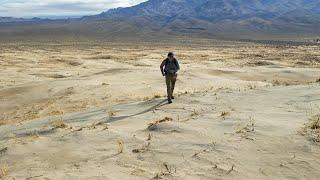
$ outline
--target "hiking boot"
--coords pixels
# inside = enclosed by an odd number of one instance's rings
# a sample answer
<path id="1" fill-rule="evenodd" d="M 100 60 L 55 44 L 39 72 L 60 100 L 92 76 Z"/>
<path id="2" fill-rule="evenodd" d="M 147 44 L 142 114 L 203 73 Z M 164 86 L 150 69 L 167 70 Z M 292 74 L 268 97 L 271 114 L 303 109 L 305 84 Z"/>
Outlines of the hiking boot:
<path id="1" fill-rule="evenodd" d="M 171 99 L 175 99 L 173 95 L 171 98 Z"/>
<path id="2" fill-rule="evenodd" d="M 168 100 L 168 104 L 171 104 L 173 102 L 170 100 Z"/>

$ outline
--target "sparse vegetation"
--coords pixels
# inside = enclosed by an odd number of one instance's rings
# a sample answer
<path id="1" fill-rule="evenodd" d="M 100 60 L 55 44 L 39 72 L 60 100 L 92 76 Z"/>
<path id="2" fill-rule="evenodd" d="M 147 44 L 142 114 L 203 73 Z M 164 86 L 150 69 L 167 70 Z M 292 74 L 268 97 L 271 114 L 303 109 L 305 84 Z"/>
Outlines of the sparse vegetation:
<path id="1" fill-rule="evenodd" d="M 8 149 L 7 147 L 2 147 L 4 148 L 0 148 L 0 155 L 4 154 L 4 152 L 5 154 Z"/>
<path id="2" fill-rule="evenodd" d="M 114 117 L 116 114 L 114 111 L 110 110 L 108 113 L 109 117 Z"/>
<path id="3" fill-rule="evenodd" d="M 273 80 L 272 83 L 274 86 L 280 86 L 281 84 L 282 83 L 278 80 Z"/>
<path id="4" fill-rule="evenodd" d="M 119 154 L 123 153 L 124 148 L 123 145 L 123 141 L 121 140 L 116 141 L 118 142 L 118 152 Z"/>
<path id="5" fill-rule="evenodd" d="M 156 95 L 155 93 L 154 98 L 161 98 L 161 95 L 157 94 Z"/>
<path id="6" fill-rule="evenodd" d="M 5 122 L 1 121 L 0 122 L 0 126 L 5 125 Z"/>
<path id="7" fill-rule="evenodd" d="M 272 82 L 273 86 L 289 86 L 290 85 L 295 83 L 291 83 L 288 81 L 273 80 Z"/>
<path id="8" fill-rule="evenodd" d="M 134 153 L 142 153 L 148 151 L 148 150 L 150 146 L 150 142 L 147 143 L 147 144 L 140 148 L 134 149 L 131 151 Z"/>
<path id="9" fill-rule="evenodd" d="M 143 97 L 143 101 L 148 101 L 154 99 L 155 99 L 163 97 L 159 94 L 155 94 L 152 96 L 147 96 Z"/>
<path id="10" fill-rule="evenodd" d="M 2 165 L 0 171 L 1 169 L 0 175 L 0 179 L 6 180 L 5 179 L 7 178 L 8 174 L 8 169 L 7 165 Z"/>
<path id="11" fill-rule="evenodd" d="M 1 109 L 0 121 L 9 125 L 3 126 L 0 131 L 9 127 L 19 128 L 19 133 L 11 132 L 17 138 L 4 143 L 0 148 L 0 157 L 9 164 L 9 175 L 5 178 L 10 179 L 12 174 L 32 179 L 39 175 L 44 174 L 41 178 L 52 177 L 68 171 L 81 171 L 83 176 L 90 178 L 88 172 L 82 170 L 97 168 L 93 173 L 100 170 L 107 161 L 118 172 L 111 168 L 101 172 L 101 176 L 110 176 L 110 171 L 114 171 L 114 175 L 118 177 L 119 173 L 127 172 L 126 178 L 180 179 L 180 175 L 189 175 L 195 178 L 222 179 L 226 176 L 244 178 L 249 170 L 252 176 L 262 177 L 259 171 L 251 171 L 259 159 L 251 156 L 274 157 L 275 161 L 268 157 L 261 167 L 267 169 L 267 178 L 283 178 L 287 177 L 312 179 L 315 173 L 310 170 L 319 168 L 316 163 L 302 165 L 303 161 L 316 157 L 316 152 L 310 152 L 306 158 L 300 147 L 311 144 L 304 138 L 298 138 L 291 142 L 286 142 L 287 139 L 279 136 L 290 134 L 280 130 L 296 113 L 298 118 L 308 100 L 317 105 L 318 99 L 316 91 L 318 86 L 314 84 L 308 86 L 266 88 L 265 84 L 270 84 L 276 79 L 281 86 L 285 82 L 302 84 L 308 81 L 313 82 L 317 79 L 318 63 L 307 63 L 306 68 L 298 68 L 294 65 L 303 53 L 312 53 L 316 56 L 320 55 L 317 47 L 282 47 L 265 46 L 249 43 L 199 43 L 195 46 L 187 43 L 183 46 L 176 46 L 175 42 L 168 41 L 165 45 L 149 45 L 134 47 L 126 44 L 83 45 L 55 46 L 46 46 L 40 45 L 35 48 L 17 50 L 11 47 L 6 48 L 12 52 L 5 52 L 1 54 L 0 62 L 4 69 L 0 84 L 1 101 L 5 110 Z M 165 96 L 165 83 L 157 64 L 164 58 L 161 53 L 174 48 L 177 52 L 177 56 L 183 65 L 177 83 L 177 87 L 172 105 L 167 106 Z M 22 156 L 21 167 L 34 160 L 35 166 L 42 165 L 39 159 L 46 159 L 49 164 L 61 163 L 58 173 L 50 171 L 51 166 L 43 168 L 44 173 L 32 168 L 28 172 L 11 164 L 18 161 Z M 295 166 L 287 166 L 293 170 L 278 174 L 278 162 L 273 166 L 265 167 L 277 160 L 288 160 L 286 152 L 293 148 L 299 160 Z M 29 125 L 40 124 L 50 116 L 58 117 L 64 115 L 67 119 L 52 118 L 59 122 L 49 122 L 45 128 L 26 135 L 20 132 Z M 307 125 L 306 135 L 315 142 L 319 142 L 318 120 Z M 52 62 L 47 58 L 54 55 L 62 59 L 78 61 L 83 65 Z M 52 74 L 60 74 L 71 78 L 65 79 L 54 79 L 43 75 L 47 70 Z M 89 59 L 98 51 L 103 55 L 110 55 L 113 59 Z M 255 122 L 242 118 L 248 115 L 258 114 L 259 121 Z M 300 167 L 306 168 L 301 176 L 292 174 Z M 40 120 L 11 125 L 9 124 L 29 120 L 40 117 Z M 255 67 L 267 65 L 266 61 L 275 64 L 271 67 Z M 276 104 L 270 102 L 275 97 L 280 97 Z M 266 131 L 275 132 L 273 140 Z M 79 155 L 79 161 L 75 163 L 73 155 Z M 273 154 L 265 154 L 265 150 L 277 152 Z M 75 153 L 68 153 L 69 149 L 76 149 Z M 280 150 L 276 149 L 279 143 L 283 143 Z M 252 163 L 241 161 L 250 158 Z M 299 123 L 288 125 L 288 129 Z M 145 96 L 148 101 L 140 102 Z M 282 121 L 276 121 L 278 114 Z M 175 167 L 180 171 L 175 175 Z M 220 59 L 217 61 L 207 61 L 211 59 Z M 259 51 L 264 56 L 258 57 Z M 199 61 L 195 62 L 196 57 L 200 57 Z M 246 91 L 250 88 L 259 90 Z M 27 146 L 29 151 L 22 151 Z M 134 65 L 151 65 L 138 67 Z M 7 77 L 15 77 L 9 81 Z M 12 138 L 10 134 L 4 138 Z M 294 137 L 298 136 L 290 131 Z M 212 138 L 217 141 L 211 143 Z M 144 53 L 147 57 L 141 58 Z M 244 56 L 239 58 L 241 52 Z M 168 163 L 162 163 L 167 159 Z M 60 168 L 65 167 L 65 171 Z"/>
<path id="12" fill-rule="evenodd" d="M 221 112 L 221 115 L 219 115 L 223 118 L 228 117 L 226 116 L 230 115 L 230 112 L 225 111 Z"/>
<path id="13" fill-rule="evenodd" d="M 274 65 L 274 63 L 266 61 L 256 61 L 252 62 L 249 62 L 248 65 L 253 66 L 265 66 Z M 263 56 L 260 57 L 263 58 Z"/>
<path id="14" fill-rule="evenodd" d="M 227 169 L 229 170 L 220 167 L 216 164 L 214 164 L 213 169 L 214 170 L 218 171 L 221 176 L 227 175 L 231 173 L 233 170 L 234 172 L 235 165 L 232 165 L 230 169 Z"/>
<path id="15" fill-rule="evenodd" d="M 66 128 L 68 127 L 65 123 L 62 117 L 60 117 L 60 118 L 52 120 L 51 122 L 50 120 L 50 126 L 54 128 L 55 129 L 63 128 L 61 129 Z"/>
<path id="16" fill-rule="evenodd" d="M 165 117 L 164 119 L 155 121 L 156 122 L 149 123 L 148 127 L 146 128 L 150 131 L 154 131 L 153 130 L 157 129 L 157 125 L 159 125 L 159 124 L 164 122 L 173 121 L 173 119 L 169 117 Z"/>
<path id="17" fill-rule="evenodd" d="M 198 112 L 194 109 L 190 115 L 192 117 L 200 115 L 199 114 L 199 112 Z"/>
<path id="18" fill-rule="evenodd" d="M 56 62 L 58 62 L 73 66 L 78 66 L 84 64 L 81 62 L 75 61 L 62 59 L 58 58 L 60 59 L 56 59 Z"/>
<path id="19" fill-rule="evenodd" d="M 174 168 L 169 167 L 169 166 L 168 164 L 164 162 L 163 165 L 164 170 L 159 173 L 155 174 L 157 175 L 152 178 L 153 179 L 163 179 L 163 177 L 170 176 L 172 176 L 175 172 L 176 174 L 176 169 Z"/>
<path id="20" fill-rule="evenodd" d="M 193 157 L 199 157 L 197 156 L 204 152 L 207 152 L 207 150 L 205 149 L 194 153 L 192 156 Z"/>
<path id="21" fill-rule="evenodd" d="M 312 115 L 309 119 L 309 120 L 305 125 L 301 133 L 304 135 L 308 136 L 313 142 L 320 143 L 320 114 L 315 114 L 317 115 Z"/>
<path id="22" fill-rule="evenodd" d="M 256 88 L 256 86 L 251 84 L 248 85 L 249 89 L 251 89 L 251 90 Z"/>
<path id="23" fill-rule="evenodd" d="M 32 132 L 27 134 L 27 139 L 25 140 L 32 141 L 33 141 L 37 140 L 40 136 L 38 132 L 39 131 L 34 131 Z M 25 142 L 22 138 L 22 143 L 25 144 L 26 142 L 26 141 Z"/>
<path id="24" fill-rule="evenodd" d="M 140 67 L 144 74 L 154 77 L 158 75 L 154 70 L 154 60 L 162 58 L 160 53 L 154 50 L 164 51 L 173 47 L 178 47 L 179 51 L 178 58 L 182 59 L 181 63 L 187 65 L 192 63 L 198 57 L 205 60 L 198 61 L 197 66 L 204 69 L 211 65 L 207 61 L 214 58 L 220 61 L 209 61 L 214 64 L 215 73 L 203 71 L 204 75 L 212 75 L 229 79 L 231 76 L 235 80 L 246 80 L 245 86 L 254 81 L 264 80 L 271 83 L 273 79 L 278 81 L 274 85 L 296 84 L 297 74 L 278 74 L 287 67 L 294 67 L 298 61 L 308 63 L 303 67 L 320 67 L 320 58 L 319 48 L 315 46 L 301 46 L 297 48 L 285 45 L 267 46 L 261 44 L 242 42 L 222 42 L 216 43 L 216 41 L 195 39 L 188 41 L 188 47 L 184 46 L 186 41 L 179 40 L 173 42 L 164 41 L 164 43 L 144 42 L 135 43 L 125 42 L 111 42 L 99 44 L 89 41 L 85 43 L 76 42 L 72 45 L 62 42 L 42 44 L 28 42 L 30 46 L 23 46 L 13 43 L 9 45 L 3 44 L 0 62 L 9 74 L 1 77 L 16 77 L 14 78 L 2 78 L 0 82 L 2 89 L 14 88 L 11 96 L 5 96 L 4 103 L 17 99 L 19 95 L 27 98 L 27 93 L 41 94 L 32 100 L 27 107 L 18 102 L 17 107 L 1 111 L 1 122 L 7 123 L 18 122 L 67 113 L 76 112 L 103 105 L 107 102 L 111 104 L 122 102 L 154 99 L 163 97 L 165 93 L 158 90 L 146 90 L 142 96 L 141 88 L 132 88 L 141 82 L 141 78 L 130 78 L 134 75 L 136 67 L 131 66 L 135 64 L 152 65 Z M 201 88 L 193 89 L 198 85 L 197 76 L 190 76 L 189 72 L 198 71 L 191 66 L 191 71 L 186 71 L 183 67 L 181 72 L 188 82 L 179 87 L 179 81 L 177 84 L 181 93 L 190 94 L 212 88 L 217 90 L 216 81 L 209 81 L 202 83 Z M 271 72 L 278 73 L 276 78 L 268 72 L 262 74 L 256 70 L 256 66 L 267 65 L 272 63 L 276 66 Z M 245 72 L 246 68 L 243 68 L 244 72 L 226 71 L 224 65 L 231 68 L 248 67 L 253 71 Z M 41 84 L 31 87 L 26 86 L 16 87 L 27 82 L 34 82 L 36 78 Z M 152 80 L 148 78 L 144 80 L 144 86 L 153 88 Z M 124 85 L 129 87 L 122 93 L 109 92 L 117 89 L 124 90 Z M 317 77 L 304 72 L 298 73 L 302 75 L 311 76 L 314 81 Z M 131 79 L 124 83 L 118 78 Z M 53 83 L 44 84 L 49 78 Z M 64 79 L 68 77 L 68 83 L 62 83 Z M 307 81 L 306 77 L 297 83 Z M 123 64 L 125 68 L 119 68 L 119 64 Z M 75 90 L 67 90 L 71 85 Z M 199 50 L 199 43 L 201 43 L 201 54 Z M 33 66 L 32 70 L 28 68 L 22 68 Z M 64 88 L 65 94 L 60 94 Z M 148 59 L 142 58 L 146 54 Z M 53 104 L 59 108 L 56 108 L 49 104 Z M 81 83 L 78 82 L 81 77 Z"/>
<path id="25" fill-rule="evenodd" d="M 147 141 L 150 141 L 152 138 L 151 133 L 148 133 L 148 136 Z"/>
<path id="26" fill-rule="evenodd" d="M 247 123 L 243 126 L 239 128 L 236 132 L 237 133 L 245 133 L 254 132 L 255 127 L 254 120 L 251 116 L 249 119 L 249 122 Z"/>
<path id="27" fill-rule="evenodd" d="M 100 55 L 91 57 L 89 58 L 92 59 L 98 60 L 101 59 L 108 60 L 113 58 L 113 56 L 109 55 Z"/>

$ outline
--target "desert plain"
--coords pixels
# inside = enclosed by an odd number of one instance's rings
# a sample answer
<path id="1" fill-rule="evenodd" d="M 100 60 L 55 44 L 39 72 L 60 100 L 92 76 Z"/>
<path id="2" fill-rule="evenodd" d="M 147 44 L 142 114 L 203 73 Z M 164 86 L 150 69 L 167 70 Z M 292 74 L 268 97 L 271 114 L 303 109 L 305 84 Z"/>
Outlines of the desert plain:
<path id="1" fill-rule="evenodd" d="M 0 178 L 5 179 L 245 179 L 316 179 L 320 176 L 320 121 L 320 84 L 320 47 L 316 44 L 287 44 L 210 40 L 171 40 L 155 42 L 110 42 L 38 43 L 32 42 L 0 43 Z M 169 51 L 173 51 L 180 63 L 181 68 L 176 85 L 174 104 L 167 104 L 165 82 L 158 67 Z"/>

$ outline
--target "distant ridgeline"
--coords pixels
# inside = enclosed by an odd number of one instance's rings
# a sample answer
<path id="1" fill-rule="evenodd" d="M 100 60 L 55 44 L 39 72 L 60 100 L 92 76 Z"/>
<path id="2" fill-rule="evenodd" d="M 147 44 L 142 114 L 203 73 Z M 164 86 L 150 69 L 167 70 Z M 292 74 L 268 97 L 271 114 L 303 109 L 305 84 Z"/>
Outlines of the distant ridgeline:
<path id="1" fill-rule="evenodd" d="M 318 38 L 320 35 L 320 0 L 213 0 L 150 0 L 132 7 L 112 9 L 101 14 L 79 18 L 60 20 L 53 20 L 34 18 L 35 19 L 0 18 L 0 37 L 10 36 L 21 37 L 30 34 L 34 37 L 43 37 L 57 35 L 77 38 L 82 37 L 96 37 L 102 39 L 113 39 L 122 38 L 126 39 L 135 38 L 162 38 L 179 36 L 184 37 L 207 38 L 240 39 L 283 39 L 287 40 L 294 39 L 317 39 L 313 42 L 319 42 Z M 12 33 L 8 33 L 11 29 Z"/>

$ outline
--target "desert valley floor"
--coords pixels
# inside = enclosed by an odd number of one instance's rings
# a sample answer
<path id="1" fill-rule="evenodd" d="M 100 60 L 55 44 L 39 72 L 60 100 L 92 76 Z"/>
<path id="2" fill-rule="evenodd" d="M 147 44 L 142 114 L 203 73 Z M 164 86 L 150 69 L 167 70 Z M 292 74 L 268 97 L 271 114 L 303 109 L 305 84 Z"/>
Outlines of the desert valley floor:
<path id="1" fill-rule="evenodd" d="M 7 179 L 249 179 L 317 179 L 320 175 L 320 124 L 319 119 L 320 115 L 320 47 L 316 45 L 307 45 L 261 44 L 245 42 L 219 41 L 202 41 L 169 42 L 57 43 L 1 43 L 0 59 L 0 178 Z M 166 92 L 164 79 L 161 75 L 159 65 L 169 51 L 174 51 L 180 63 L 181 69 L 176 86 L 174 104 L 166 104 Z"/>

